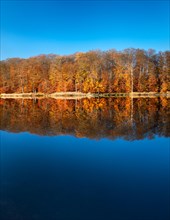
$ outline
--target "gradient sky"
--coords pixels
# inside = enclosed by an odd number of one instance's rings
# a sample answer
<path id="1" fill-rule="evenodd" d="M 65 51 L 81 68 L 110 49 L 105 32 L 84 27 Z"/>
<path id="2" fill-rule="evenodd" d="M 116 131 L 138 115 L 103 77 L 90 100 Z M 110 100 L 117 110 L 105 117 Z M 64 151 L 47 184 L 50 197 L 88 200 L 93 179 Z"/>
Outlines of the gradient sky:
<path id="1" fill-rule="evenodd" d="M 74 1 L 59 1 L 23 0 L 17 1 L 1 0 L 1 59 L 13 57 L 22 57 L 24 58 L 40 54 L 47 54 L 51 53 L 60 54 L 68 54 L 80 51 L 86 51 L 94 49 L 98 49 L 105 50 L 113 48 L 119 50 L 131 47 L 147 49 L 152 48 L 158 51 L 170 50 L 169 37 L 169 1 L 163 0 L 158 0 L 142 1 L 138 0 L 124 1 L 105 0 L 101 1 L 94 0 Z"/>

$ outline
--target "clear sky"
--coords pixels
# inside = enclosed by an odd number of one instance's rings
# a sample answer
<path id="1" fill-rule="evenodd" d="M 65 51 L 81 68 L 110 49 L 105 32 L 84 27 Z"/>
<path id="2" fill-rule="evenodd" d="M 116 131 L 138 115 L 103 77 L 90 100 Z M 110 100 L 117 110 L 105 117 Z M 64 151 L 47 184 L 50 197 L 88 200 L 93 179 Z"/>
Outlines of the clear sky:
<path id="1" fill-rule="evenodd" d="M 106 50 L 109 49 L 115 49 L 120 50 L 131 47 L 147 49 L 152 48 L 158 51 L 170 50 L 169 39 L 169 1 L 163 0 L 138 0 L 124 1 L 106 0 L 100 1 L 95 0 L 59 1 L 55 0 L 51 1 L 39 0 L 23 0 L 17 1 L 1 0 L 1 59 L 13 57 L 28 57 L 40 54 L 47 54 L 51 53 L 60 54 L 70 54 L 79 51 L 86 51 L 96 49 Z"/>

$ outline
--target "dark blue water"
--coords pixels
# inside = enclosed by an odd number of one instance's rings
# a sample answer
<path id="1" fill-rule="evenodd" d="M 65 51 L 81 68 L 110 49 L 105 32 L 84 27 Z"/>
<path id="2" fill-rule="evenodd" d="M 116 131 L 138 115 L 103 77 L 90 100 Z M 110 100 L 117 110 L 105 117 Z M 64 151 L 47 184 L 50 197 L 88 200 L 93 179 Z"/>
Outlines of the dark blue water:
<path id="1" fill-rule="evenodd" d="M 1 220 L 114 220 L 169 220 L 170 193 L 169 189 L 170 179 L 170 154 L 169 139 L 161 137 L 150 140 L 146 139 L 135 141 L 116 140 L 112 141 L 105 139 L 98 141 L 85 138 L 77 138 L 69 136 L 44 137 L 25 133 L 15 133 L 1 132 L 1 195 L 0 199 L 1 211 Z"/>

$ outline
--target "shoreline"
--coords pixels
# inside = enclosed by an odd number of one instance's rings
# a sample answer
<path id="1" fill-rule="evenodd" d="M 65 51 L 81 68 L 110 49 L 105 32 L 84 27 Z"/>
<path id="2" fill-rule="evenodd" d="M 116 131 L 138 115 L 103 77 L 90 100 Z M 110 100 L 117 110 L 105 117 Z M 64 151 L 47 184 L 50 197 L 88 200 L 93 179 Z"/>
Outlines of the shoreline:
<path id="1" fill-rule="evenodd" d="M 21 99 L 19 98 L 26 99 L 42 99 L 46 98 L 63 99 L 72 99 L 91 98 L 97 98 L 104 97 L 102 98 L 115 97 L 122 97 L 145 98 L 165 97 L 169 98 L 170 96 L 170 92 L 165 93 L 151 92 L 142 92 L 124 93 L 90 93 L 72 92 L 58 92 L 50 94 L 40 93 L 4 93 L 0 94 L 0 98 L 3 99 L 11 99 L 9 98 L 17 99 Z"/>

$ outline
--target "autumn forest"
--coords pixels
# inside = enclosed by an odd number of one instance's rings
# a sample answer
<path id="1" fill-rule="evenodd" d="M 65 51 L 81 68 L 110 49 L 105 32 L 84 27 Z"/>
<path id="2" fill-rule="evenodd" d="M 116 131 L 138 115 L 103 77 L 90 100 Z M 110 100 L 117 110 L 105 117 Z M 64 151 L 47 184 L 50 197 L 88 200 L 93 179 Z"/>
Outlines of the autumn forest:
<path id="1" fill-rule="evenodd" d="M 26 59 L 16 58 L 11 58 L 6 60 L 0 61 L 0 93 L 42 93 L 49 94 L 57 92 L 72 92 L 95 93 L 120 93 L 141 92 L 150 92 L 167 93 L 170 89 L 169 78 L 170 80 L 170 52 L 168 51 L 156 53 L 155 51 L 151 49 L 146 51 L 139 49 L 127 49 L 122 51 L 111 50 L 103 52 L 99 50 L 91 51 L 84 53 L 76 53 L 72 55 L 62 56 L 50 54 L 51 55 L 40 55 Z"/>

